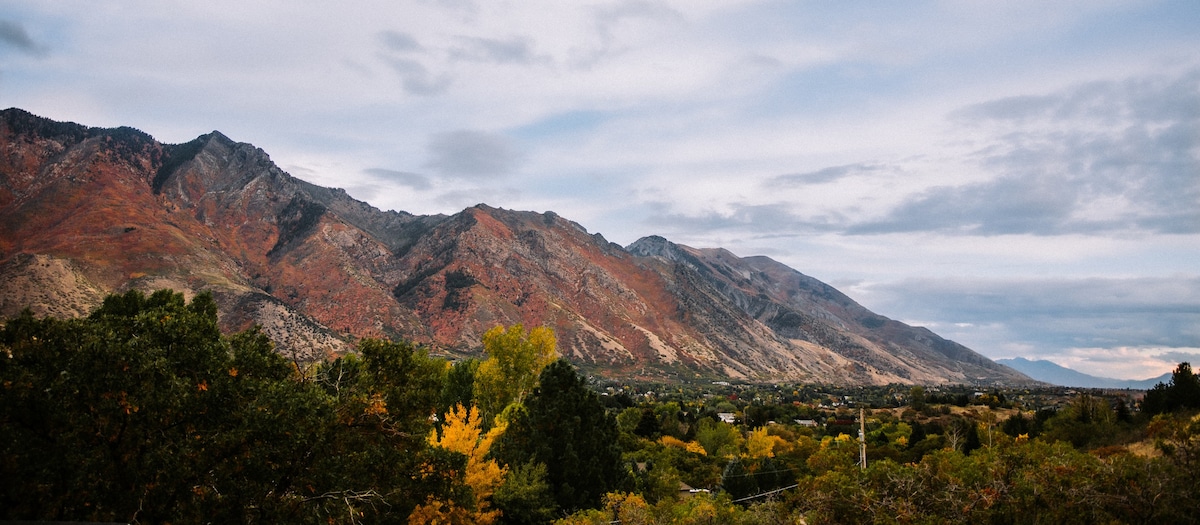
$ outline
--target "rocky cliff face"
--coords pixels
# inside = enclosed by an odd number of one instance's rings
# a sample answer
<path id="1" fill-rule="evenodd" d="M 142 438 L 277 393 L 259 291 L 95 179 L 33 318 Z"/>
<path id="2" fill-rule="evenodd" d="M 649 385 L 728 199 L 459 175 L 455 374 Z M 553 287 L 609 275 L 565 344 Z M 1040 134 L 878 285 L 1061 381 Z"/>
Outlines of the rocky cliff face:
<path id="1" fill-rule="evenodd" d="M 314 186 L 283 173 L 263 151 L 213 132 L 185 144 L 166 145 L 130 128 L 102 129 L 45 120 L 16 109 L 0 112 L 0 314 L 10 317 L 26 306 L 41 314 L 80 315 L 94 307 L 105 294 L 130 288 L 173 288 L 189 293 L 212 289 L 221 306 L 226 330 L 261 324 L 284 354 L 313 360 L 348 350 L 352 339 L 365 336 L 403 338 L 429 345 L 436 353 L 477 354 L 481 333 L 498 324 L 551 325 L 557 332 L 560 352 L 597 374 L 656 378 L 731 378 L 849 383 L 1023 383 L 1029 379 L 935 334 L 875 315 L 829 286 L 764 257 L 741 258 L 721 249 L 695 249 L 650 236 L 624 249 L 553 213 L 516 212 L 479 205 L 452 216 L 421 216 L 375 209 L 338 190 Z"/>

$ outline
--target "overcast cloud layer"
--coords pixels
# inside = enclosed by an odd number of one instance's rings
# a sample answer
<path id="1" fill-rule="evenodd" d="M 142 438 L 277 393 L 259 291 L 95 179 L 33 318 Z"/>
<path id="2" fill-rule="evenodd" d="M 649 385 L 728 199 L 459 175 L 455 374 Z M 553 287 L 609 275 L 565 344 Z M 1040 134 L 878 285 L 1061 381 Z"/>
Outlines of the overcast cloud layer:
<path id="1" fill-rule="evenodd" d="M 1184 359 L 1200 363 L 1200 50 L 1200 11 L 1192 1 L 837 2 L 755 1 L 475 2 L 470 0 L 359 2 L 333 7 L 297 2 L 56 1 L 0 2 L 0 105 L 91 125 L 137 127 L 166 142 L 181 143 L 213 129 L 263 148 L 293 176 L 339 188 L 380 208 L 422 213 L 453 213 L 476 203 L 535 211 L 553 210 L 622 245 L 655 233 L 694 247 L 723 246 L 740 255 L 768 255 L 838 287 L 880 314 L 932 328 L 993 358 L 1049 359 L 1084 372 L 1118 378 L 1156 377 Z"/>

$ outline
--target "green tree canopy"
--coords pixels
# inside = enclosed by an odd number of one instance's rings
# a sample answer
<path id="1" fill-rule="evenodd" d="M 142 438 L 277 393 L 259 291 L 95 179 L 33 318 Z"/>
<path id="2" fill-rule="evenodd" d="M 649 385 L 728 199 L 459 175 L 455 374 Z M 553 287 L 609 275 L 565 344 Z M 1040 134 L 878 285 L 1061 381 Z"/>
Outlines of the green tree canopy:
<path id="1" fill-rule="evenodd" d="M 442 393 L 441 405 L 442 413 L 457 405 L 470 406 L 475 405 L 474 385 L 476 373 L 480 363 L 478 359 L 470 358 L 454 363 L 448 371 Z"/>
<path id="2" fill-rule="evenodd" d="M 605 412 L 597 394 L 587 388 L 585 381 L 568 361 L 560 359 L 547 366 L 541 373 L 539 382 L 522 409 L 517 411 L 507 430 L 498 443 L 497 457 L 514 469 L 527 464 L 543 464 L 546 468 L 546 481 L 552 489 L 555 502 L 560 509 L 567 511 L 598 507 L 604 494 L 621 486 L 626 476 L 618 444 L 618 431 L 615 419 Z"/>
<path id="3" fill-rule="evenodd" d="M 148 296 L 136 291 L 110 296 L 87 319 L 36 319 L 28 311 L 5 324 L 0 334 L 0 468 L 0 519 L 150 523 L 253 522 L 261 523 L 399 521 L 430 493 L 453 500 L 451 473 L 462 468 L 463 457 L 429 448 L 424 441 L 440 394 L 445 365 L 408 344 L 365 340 L 358 345 L 361 357 L 350 355 L 324 365 L 314 379 L 299 373 L 256 328 L 227 337 L 218 332 L 216 304 L 206 292 L 188 302 L 179 294 L 164 289 Z"/>

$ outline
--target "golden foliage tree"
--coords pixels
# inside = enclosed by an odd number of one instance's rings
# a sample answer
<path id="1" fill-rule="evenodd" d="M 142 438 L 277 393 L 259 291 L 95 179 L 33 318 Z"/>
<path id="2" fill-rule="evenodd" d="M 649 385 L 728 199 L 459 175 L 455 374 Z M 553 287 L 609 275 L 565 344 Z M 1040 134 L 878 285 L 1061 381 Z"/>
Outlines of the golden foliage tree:
<path id="1" fill-rule="evenodd" d="M 768 434 L 766 426 L 750 431 L 746 442 L 747 456 L 754 458 L 763 458 L 774 457 L 774 451 L 777 445 L 785 441 L 778 436 Z"/>
<path id="2" fill-rule="evenodd" d="M 662 436 L 659 441 L 665 446 L 682 449 L 690 453 L 701 455 L 708 455 L 703 446 L 694 441 L 686 442 L 672 436 L 666 435 L 668 436 Z"/>
<path id="3" fill-rule="evenodd" d="M 511 403 L 521 403 L 533 389 L 542 370 L 557 358 L 556 339 L 552 329 L 545 327 L 536 327 L 526 334 L 523 325 L 517 324 L 507 328 L 498 326 L 485 333 L 482 338 L 484 349 L 488 357 L 478 368 L 475 378 L 475 395 L 478 405 L 487 416 L 493 417 L 499 414 Z"/>
<path id="4" fill-rule="evenodd" d="M 471 499 L 465 504 L 431 499 L 416 508 L 409 518 L 409 523 L 471 523 L 487 525 L 495 522 L 500 514 L 498 510 L 490 509 L 489 499 L 504 479 L 506 469 L 487 457 L 493 443 L 504 432 L 504 426 L 498 425 L 483 435 L 480 412 L 475 406 L 464 408 L 460 403 L 446 413 L 446 422 L 440 435 L 435 428 L 430 434 L 427 442 L 432 446 L 463 454 L 467 460 L 462 482 L 470 489 Z"/>

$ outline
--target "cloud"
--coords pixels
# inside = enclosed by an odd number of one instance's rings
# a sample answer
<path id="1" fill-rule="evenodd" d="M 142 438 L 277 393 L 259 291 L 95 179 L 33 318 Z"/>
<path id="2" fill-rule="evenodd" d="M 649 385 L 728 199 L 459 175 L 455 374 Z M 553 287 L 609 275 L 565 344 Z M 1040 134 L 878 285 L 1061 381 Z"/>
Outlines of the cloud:
<path id="1" fill-rule="evenodd" d="M 459 11 L 474 14 L 479 8 L 474 0 L 426 0 L 427 2 L 452 11 Z"/>
<path id="2" fill-rule="evenodd" d="M 513 200 L 520 198 L 520 191 L 510 188 L 476 187 L 447 192 L 437 196 L 435 200 L 442 205 L 457 209 L 461 209 L 481 203 L 493 205 L 498 201 Z"/>
<path id="3" fill-rule="evenodd" d="M 810 172 L 779 175 L 768 180 L 767 184 L 773 186 L 800 186 L 812 184 L 819 184 L 833 182 L 849 177 L 881 171 L 883 167 L 869 164 L 859 163 L 847 165 L 829 167 Z"/>
<path id="4" fill-rule="evenodd" d="M 432 184 L 428 177 L 415 173 L 379 168 L 371 168 L 363 170 L 365 174 L 371 175 L 385 182 L 401 185 L 420 191 L 428 190 L 432 188 Z"/>
<path id="5" fill-rule="evenodd" d="M 745 203 L 734 203 L 724 207 L 727 211 L 708 211 L 697 214 L 673 213 L 665 211 L 651 214 L 644 222 L 649 227 L 659 229 L 652 233 L 667 234 L 674 232 L 687 232 L 704 231 L 708 232 L 731 231 L 756 236 L 794 235 L 808 233 L 827 232 L 836 229 L 835 225 L 845 219 L 839 216 L 835 217 L 826 216 L 802 217 L 794 212 L 792 204 L 784 203 L 753 204 Z M 661 203 L 659 207 L 665 210 L 670 208 L 670 203 Z"/>
<path id="6" fill-rule="evenodd" d="M 1114 348 L 1070 348 L 1055 356 L 1049 356 L 1049 360 L 1078 371 L 1102 377 L 1139 380 L 1155 378 L 1171 371 L 1181 362 L 1196 362 L 1200 357 L 1200 348 L 1167 349 L 1156 347 L 1118 347 Z"/>
<path id="7" fill-rule="evenodd" d="M 392 68 L 401 78 L 404 90 L 412 95 L 428 96 L 437 95 L 445 92 L 452 82 L 452 78 L 447 74 L 434 75 L 421 63 L 413 59 L 391 58 L 388 61 Z"/>
<path id="8" fill-rule="evenodd" d="M 1138 76 L 1120 80 L 1095 81 L 1076 85 L 1060 92 L 1044 95 L 1023 95 L 1003 98 L 967 106 L 951 113 L 951 118 L 965 124 L 996 122 L 1032 123 L 1042 121 L 1075 121 L 1088 120 L 1110 123 L 1132 120 L 1146 122 L 1168 122 L 1178 120 L 1194 120 L 1200 117 L 1200 109 L 1195 106 L 1200 70 L 1192 69 L 1173 75 Z"/>
<path id="9" fill-rule="evenodd" d="M 599 42 L 593 46 L 582 46 L 574 50 L 576 66 L 587 69 L 602 61 L 620 54 L 628 49 L 628 41 L 620 33 L 634 22 L 640 21 L 658 24 L 669 22 L 679 22 L 684 19 L 683 15 L 664 2 L 644 0 L 625 0 L 625 1 L 594 7 L 591 14 L 592 25 Z M 644 32 L 644 28 L 637 28 L 640 32 Z"/>
<path id="10" fill-rule="evenodd" d="M 990 326 L 996 341 L 1028 345 L 1037 353 L 1051 354 L 1068 348 L 1109 347 L 1200 348 L 1200 277 L 1191 277 L 1113 279 L 1109 278 L 1067 279 L 913 279 L 884 284 L 857 287 L 877 311 L 902 312 L 911 317 L 937 323 L 939 333 L 953 337 L 978 337 L 983 331 L 977 327 Z M 975 348 L 987 353 L 988 348 Z"/>
<path id="11" fill-rule="evenodd" d="M 662 1 L 636 0 L 627 0 L 620 2 L 594 8 L 594 21 L 597 31 L 606 39 L 613 40 L 616 29 L 624 20 L 642 19 L 654 21 L 675 20 L 683 20 L 683 15 Z"/>
<path id="12" fill-rule="evenodd" d="M 413 52 L 422 51 L 423 48 L 411 34 L 388 30 L 380 32 L 379 37 L 387 49 L 398 52 Z"/>
<path id="13" fill-rule="evenodd" d="M 1181 361 L 1200 362 L 1200 276 L 1162 278 L 1020 279 L 910 279 L 889 283 L 857 284 L 852 290 L 877 313 L 904 312 L 906 322 L 928 327 L 944 337 L 957 341 L 992 358 L 1022 357 L 1049 360 L 1085 373 L 1114 378 L 1143 379 L 1164 373 Z"/>
<path id="14" fill-rule="evenodd" d="M 522 140 L 551 140 L 569 137 L 576 139 L 581 134 L 594 132 L 600 125 L 613 116 L 613 113 L 589 110 L 577 110 L 551 114 L 512 130 L 512 133 Z"/>
<path id="15" fill-rule="evenodd" d="M 16 49 L 21 52 L 37 57 L 44 57 L 47 53 L 47 49 L 42 45 L 35 41 L 21 24 L 7 20 L 0 20 L 0 43 Z"/>
<path id="16" fill-rule="evenodd" d="M 445 176 L 456 178 L 472 179 L 504 176 L 514 171 L 523 158 L 516 145 L 512 140 L 503 135 L 473 130 L 459 130 L 432 135 L 428 145 L 429 160 L 427 166 Z"/>
<path id="17" fill-rule="evenodd" d="M 1079 196 L 1075 194 L 1077 188 L 1053 177 L 1006 177 L 992 181 L 960 187 L 937 187 L 921 193 L 892 210 L 884 219 L 852 225 L 846 231 L 851 234 L 873 234 L 918 231 L 932 231 L 978 235 L 995 235 L 1025 233 L 1045 235 L 1061 233 Z M 1079 231 L 1084 229 L 1082 224 L 1075 224 L 1072 230 Z M 1107 225 L 1097 224 L 1091 230 L 1102 228 Z"/>
<path id="18" fill-rule="evenodd" d="M 451 59 L 479 62 L 487 62 L 501 64 L 528 64 L 551 61 L 548 56 L 535 54 L 528 39 L 516 37 L 505 39 L 499 39 L 472 37 L 460 37 L 459 41 L 462 45 L 451 50 L 450 55 Z"/>
<path id="19" fill-rule="evenodd" d="M 913 194 L 883 217 L 850 226 L 848 233 L 881 233 L 915 231 L 935 231 L 952 234 L 993 235 L 1024 233 L 1039 235 L 1140 231 L 1162 233 L 1198 233 L 1200 226 L 1200 142 L 1200 69 L 1174 76 L 1138 77 L 1125 80 L 1087 83 L 1051 95 L 1010 97 L 965 107 L 950 115 L 963 133 L 984 130 L 980 145 L 969 157 L 983 172 L 995 175 L 989 180 L 954 186 L 933 187 Z"/>
<path id="20" fill-rule="evenodd" d="M 739 185 L 727 181 L 701 182 L 697 177 L 665 193 L 672 198 L 656 197 L 647 224 L 699 236 L 703 232 L 761 238 L 830 233 L 859 236 L 924 233 L 963 238 L 1014 235 L 1091 237 L 1200 234 L 1200 101 L 1200 69 L 1079 84 L 1044 95 L 1000 98 L 952 111 L 939 128 L 953 141 L 942 148 L 894 158 L 870 158 L 858 162 L 834 164 L 763 178 L 759 184 Z"/>
<path id="21" fill-rule="evenodd" d="M 1200 348 L 1194 348 L 1189 351 L 1168 351 L 1155 355 L 1160 359 L 1169 363 L 1173 363 L 1177 364 L 1183 362 L 1188 362 L 1193 364 L 1200 365 Z"/>
<path id="22" fill-rule="evenodd" d="M 432 96 L 444 93 L 452 83 L 452 78 L 449 73 L 434 74 L 420 61 L 430 53 L 411 34 L 392 30 L 378 32 L 377 37 L 384 49 L 380 56 L 401 79 L 402 86 L 407 93 L 420 96 Z"/>

